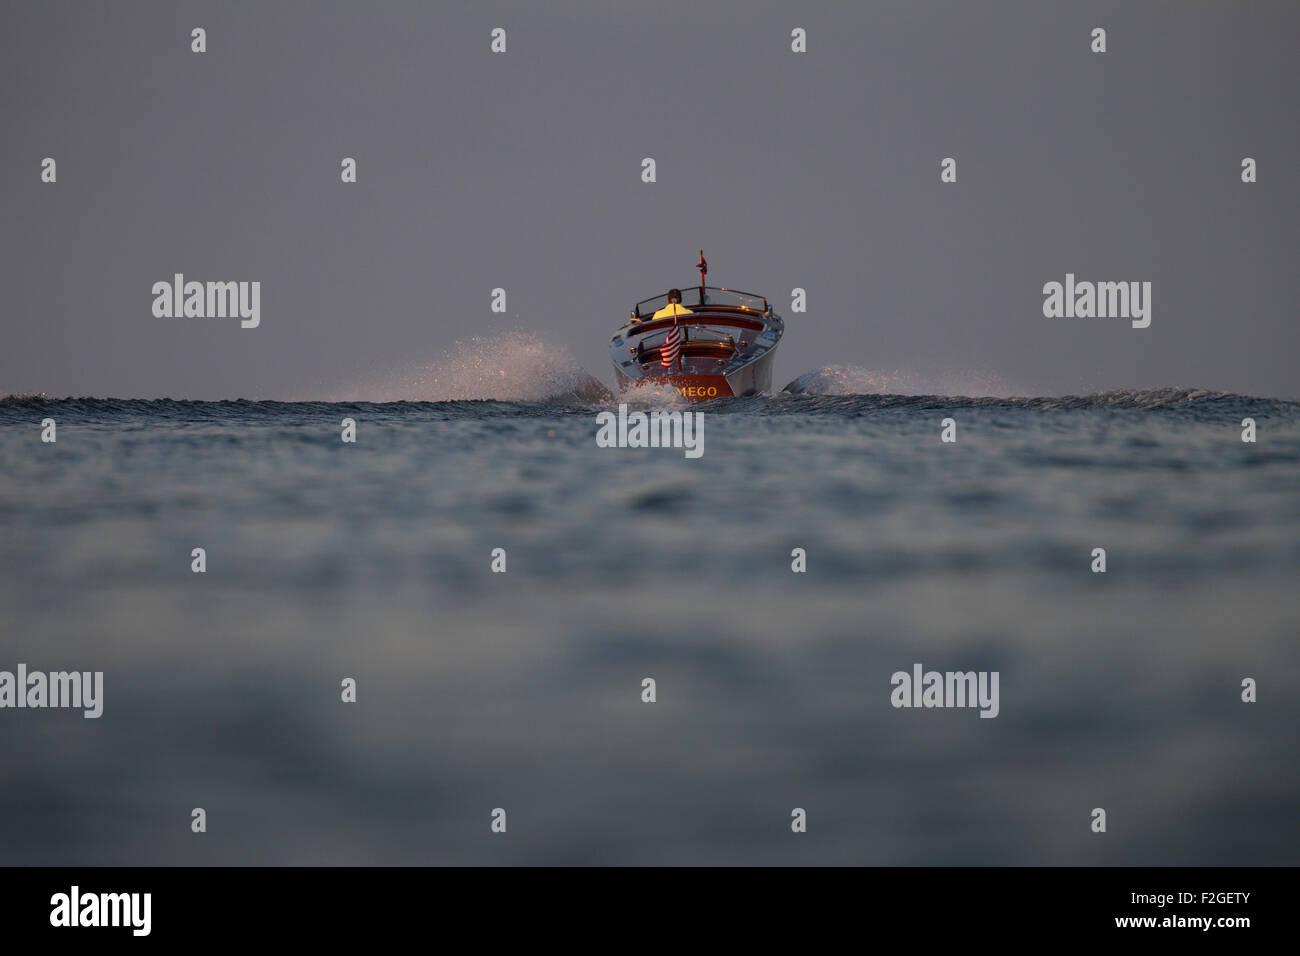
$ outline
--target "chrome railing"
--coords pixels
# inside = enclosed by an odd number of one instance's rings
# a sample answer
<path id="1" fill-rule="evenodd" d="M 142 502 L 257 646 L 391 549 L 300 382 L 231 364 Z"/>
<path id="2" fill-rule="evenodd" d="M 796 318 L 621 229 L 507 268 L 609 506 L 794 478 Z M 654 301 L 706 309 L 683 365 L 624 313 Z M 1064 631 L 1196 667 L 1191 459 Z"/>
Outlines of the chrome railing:
<path id="1" fill-rule="evenodd" d="M 711 306 L 709 305 L 739 308 L 759 313 L 766 313 L 770 308 L 764 296 L 718 287 L 689 286 L 680 288 L 684 308 Z M 647 318 L 666 306 L 668 293 L 663 294 L 638 302 L 631 313 L 638 318 Z"/>

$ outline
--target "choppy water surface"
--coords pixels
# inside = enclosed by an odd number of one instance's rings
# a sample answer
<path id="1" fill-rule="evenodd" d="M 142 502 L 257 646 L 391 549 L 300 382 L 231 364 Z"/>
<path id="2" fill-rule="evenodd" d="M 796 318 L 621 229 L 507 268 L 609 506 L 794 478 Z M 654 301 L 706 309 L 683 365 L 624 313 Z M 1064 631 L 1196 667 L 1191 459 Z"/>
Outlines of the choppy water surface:
<path id="1" fill-rule="evenodd" d="M 705 405 L 705 453 L 595 447 L 597 405 L 536 402 L 211 403 L 9 398 L 0 405 L 0 668 L 103 670 L 106 687 L 102 719 L 62 711 L 0 710 L 0 862 L 32 864 L 243 863 L 486 863 L 1293 864 L 1300 860 L 1300 597 L 1300 405 L 1235 396 L 1170 390 L 1061 399 L 965 399 L 927 396 L 786 394 Z M 999 670 L 1001 714 L 891 708 L 889 676 L 918 662 L 940 670 Z M 207 809 L 209 833 L 190 833 L 190 808 Z M 789 833 L 791 808 L 807 809 L 808 833 Z M 1240 702 L 1240 681 L 1259 680 L 1259 703 Z M 508 810 L 508 834 L 489 833 L 494 807 Z M 190 573 L 191 548 L 207 549 L 208 573 Z M 1090 833 L 1091 808 L 1107 809 L 1108 833 Z M 340 680 L 357 678 L 358 703 L 340 702 Z M 507 549 L 508 573 L 488 572 L 493 548 Z M 791 573 L 791 549 L 807 549 L 807 574 Z M 957 443 L 939 442 L 942 418 L 957 420 Z M 1107 549 L 1107 574 L 1090 573 L 1093 548 Z M 343 418 L 357 420 L 357 444 L 339 441 Z M 642 678 L 657 680 L 658 702 L 641 703 Z M 1240 441 L 1244 417 L 1257 420 L 1258 443 Z M 58 421 L 57 443 L 39 441 L 45 417 Z"/>

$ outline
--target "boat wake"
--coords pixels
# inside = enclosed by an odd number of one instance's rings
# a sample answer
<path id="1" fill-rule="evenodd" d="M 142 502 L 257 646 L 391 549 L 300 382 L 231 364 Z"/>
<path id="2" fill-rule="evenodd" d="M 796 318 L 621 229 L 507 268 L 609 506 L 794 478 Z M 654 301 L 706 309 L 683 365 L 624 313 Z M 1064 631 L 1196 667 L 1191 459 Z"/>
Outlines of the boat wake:
<path id="1" fill-rule="evenodd" d="M 836 364 L 806 372 L 784 387 L 783 391 L 794 394 L 836 396 L 865 395 L 945 395 L 975 398 L 1006 397 L 1024 393 L 997 376 L 987 373 L 966 371 L 921 375 L 900 370 L 870 370 L 857 366 Z"/>
<path id="2" fill-rule="evenodd" d="M 569 350 L 545 342 L 534 333 L 517 330 L 489 337 L 476 337 L 456 344 L 455 348 L 436 361 L 414 363 L 379 377 L 338 390 L 329 400 L 375 402 L 435 402 L 489 400 L 508 402 L 565 403 L 601 403 L 613 399 L 608 387 L 581 368 Z"/>
<path id="3" fill-rule="evenodd" d="M 803 403 L 839 405 L 847 401 L 859 404 L 866 401 L 870 407 L 924 405 L 1025 407 L 1039 409 L 1098 408 L 1131 408 L 1152 409 L 1213 405 L 1221 408 L 1272 405 L 1284 412 L 1294 412 L 1297 403 L 1291 400 L 1241 395 L 1211 389 L 1179 387 L 1125 388 L 1073 395 L 1031 396 L 995 375 L 982 372 L 945 372 L 923 375 L 909 372 L 872 370 L 847 365 L 831 365 L 804 373 L 784 387 L 779 396 L 799 396 Z"/>
<path id="4" fill-rule="evenodd" d="M 619 395 L 617 401 L 627 403 L 630 407 L 652 409 L 661 408 L 686 407 L 689 403 L 672 384 L 656 384 L 653 380 L 633 385 Z"/>

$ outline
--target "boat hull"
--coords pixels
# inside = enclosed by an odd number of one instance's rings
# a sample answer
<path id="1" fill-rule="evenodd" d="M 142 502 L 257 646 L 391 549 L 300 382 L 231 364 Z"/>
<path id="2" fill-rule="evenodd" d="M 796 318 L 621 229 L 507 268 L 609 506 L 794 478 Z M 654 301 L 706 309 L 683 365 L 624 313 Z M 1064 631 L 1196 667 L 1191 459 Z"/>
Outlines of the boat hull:
<path id="1" fill-rule="evenodd" d="M 689 402 L 706 401 L 723 397 L 738 397 L 763 393 L 771 390 L 773 364 L 775 349 L 771 349 L 751 363 L 729 374 L 718 374 L 686 372 L 671 374 L 631 376 L 616 365 L 620 391 L 625 392 L 641 387 L 669 386 L 676 390 L 680 397 Z"/>

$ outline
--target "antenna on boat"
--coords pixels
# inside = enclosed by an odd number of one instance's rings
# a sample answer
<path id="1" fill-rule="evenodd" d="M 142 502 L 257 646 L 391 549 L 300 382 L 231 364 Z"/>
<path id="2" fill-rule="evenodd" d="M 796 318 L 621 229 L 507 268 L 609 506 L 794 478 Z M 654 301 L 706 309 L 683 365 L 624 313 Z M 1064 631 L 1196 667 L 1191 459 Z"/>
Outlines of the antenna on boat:
<path id="1" fill-rule="evenodd" d="M 703 250 L 701 248 L 700 253 L 700 260 L 696 267 L 700 273 L 700 290 L 699 301 L 702 305 L 705 300 L 705 294 L 706 278 L 708 269 Z"/>

